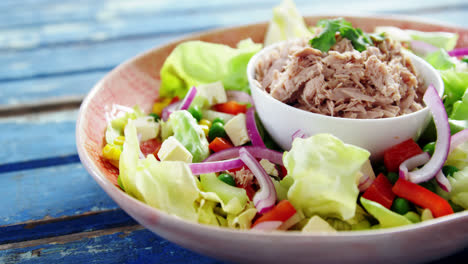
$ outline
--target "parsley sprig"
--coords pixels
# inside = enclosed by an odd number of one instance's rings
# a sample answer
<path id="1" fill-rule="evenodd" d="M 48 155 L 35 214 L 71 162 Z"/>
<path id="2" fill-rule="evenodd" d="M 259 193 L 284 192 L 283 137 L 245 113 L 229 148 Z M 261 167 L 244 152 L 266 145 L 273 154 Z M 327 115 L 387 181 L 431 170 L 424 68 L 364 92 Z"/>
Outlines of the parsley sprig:
<path id="1" fill-rule="evenodd" d="M 320 20 L 316 25 L 323 28 L 322 32 L 317 36 L 310 40 L 310 45 L 314 48 L 321 50 L 323 52 L 328 52 L 330 49 L 336 42 L 335 35 L 338 31 L 341 36 L 350 40 L 352 44 L 355 49 L 361 52 L 365 50 L 369 45 L 374 45 L 374 42 L 383 41 L 385 37 L 383 34 L 375 35 L 377 34 L 368 34 L 364 33 L 361 29 L 357 28 L 353 28 L 351 23 L 347 21 L 342 18 L 326 20 Z"/>

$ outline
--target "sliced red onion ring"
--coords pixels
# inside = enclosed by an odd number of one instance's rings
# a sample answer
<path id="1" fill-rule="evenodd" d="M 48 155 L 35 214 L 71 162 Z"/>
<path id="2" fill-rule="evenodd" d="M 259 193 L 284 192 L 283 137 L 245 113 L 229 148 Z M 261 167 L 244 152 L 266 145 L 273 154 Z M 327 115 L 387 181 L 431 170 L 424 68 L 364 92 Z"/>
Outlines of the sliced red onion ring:
<path id="1" fill-rule="evenodd" d="M 308 137 L 308 136 L 305 132 L 300 129 L 296 131 L 292 134 L 291 138 L 292 138 L 293 141 L 296 138 L 303 138 L 303 139 Z"/>
<path id="2" fill-rule="evenodd" d="M 455 57 L 459 57 L 468 55 L 468 47 L 464 47 L 466 48 L 462 48 L 454 49 L 448 52 L 449 55 Z"/>
<path id="3" fill-rule="evenodd" d="M 269 160 L 271 162 L 276 164 L 283 165 L 282 156 L 283 158 L 283 153 L 277 151 L 262 147 L 252 146 L 247 146 L 243 147 L 235 147 L 220 151 L 215 153 L 211 155 L 206 159 L 202 162 L 210 162 L 231 159 L 239 157 L 239 149 L 244 148 L 252 154 L 256 158 Z"/>
<path id="4" fill-rule="evenodd" d="M 414 183 L 420 183 L 432 179 L 442 168 L 447 158 L 450 146 L 450 129 L 446 112 L 442 101 L 436 90 L 432 84 L 430 84 L 427 89 L 424 95 L 423 100 L 430 110 L 432 114 L 436 128 L 437 134 L 437 138 L 434 152 L 431 158 L 421 169 L 408 173 L 409 180 Z"/>
<path id="5" fill-rule="evenodd" d="M 424 56 L 429 53 L 439 50 L 440 49 L 428 43 L 422 41 L 418 41 L 414 40 L 416 41 L 411 41 L 410 44 L 411 49 L 413 52 Z"/>
<path id="6" fill-rule="evenodd" d="M 364 174 L 360 177 L 359 181 L 358 188 L 360 192 L 363 192 L 369 188 L 372 184 L 374 180 L 374 179 L 369 176 L 370 175 Z"/>
<path id="7" fill-rule="evenodd" d="M 207 173 L 211 173 L 223 171 L 238 168 L 244 165 L 244 163 L 241 159 L 237 158 L 239 159 L 234 159 L 221 161 L 209 162 L 197 163 L 193 163 L 189 164 L 189 166 L 191 170 L 194 175 L 198 175 Z"/>
<path id="8" fill-rule="evenodd" d="M 177 110 L 179 106 L 182 103 L 179 101 L 171 104 L 164 108 L 162 112 L 161 117 L 164 121 L 166 121 L 168 120 L 171 113 Z"/>
<path id="9" fill-rule="evenodd" d="M 253 146 L 265 147 L 265 145 L 258 131 L 255 118 L 255 111 L 253 107 L 252 107 L 247 110 L 246 115 L 246 126 L 248 135 L 251 140 Z"/>
<path id="10" fill-rule="evenodd" d="M 450 144 L 450 148 L 449 153 L 450 153 L 456 148 L 460 145 L 468 141 L 468 129 L 464 129 L 451 136 Z"/>
<path id="11" fill-rule="evenodd" d="M 197 93 L 197 90 L 195 86 L 193 86 L 188 92 L 182 102 L 180 106 L 179 110 L 187 110 L 190 106 L 190 105 L 193 101 Z"/>
<path id="12" fill-rule="evenodd" d="M 259 162 L 252 156 L 247 149 L 241 148 L 239 151 L 240 158 L 244 163 L 252 172 L 256 178 L 260 186 L 260 190 L 254 195 L 253 200 L 255 206 L 257 210 L 260 214 L 265 213 L 274 207 L 277 197 L 276 190 L 272 181 L 270 177 L 266 172 Z"/>
<path id="13" fill-rule="evenodd" d="M 427 163 L 430 159 L 431 158 L 429 154 L 430 153 L 424 152 L 422 153 L 414 156 L 410 158 L 409 158 L 400 164 L 399 169 L 399 177 L 406 180 L 408 177 L 408 172 L 412 170 Z"/>
<path id="14" fill-rule="evenodd" d="M 228 91 L 226 91 L 226 96 L 227 94 L 228 101 L 245 102 L 247 102 L 251 104 L 253 107 L 254 103 L 254 102 L 252 98 L 248 93 L 240 91 L 230 90 Z"/>
<path id="15" fill-rule="evenodd" d="M 442 171 L 439 171 L 436 176 L 436 180 L 438 184 L 443 190 L 450 193 L 452 188 L 450 183 L 446 176 L 444 175 Z"/>
<path id="16" fill-rule="evenodd" d="M 270 231 L 275 230 L 283 224 L 283 222 L 279 221 L 266 221 L 257 224 L 253 227 L 251 229 L 255 230 Z"/>

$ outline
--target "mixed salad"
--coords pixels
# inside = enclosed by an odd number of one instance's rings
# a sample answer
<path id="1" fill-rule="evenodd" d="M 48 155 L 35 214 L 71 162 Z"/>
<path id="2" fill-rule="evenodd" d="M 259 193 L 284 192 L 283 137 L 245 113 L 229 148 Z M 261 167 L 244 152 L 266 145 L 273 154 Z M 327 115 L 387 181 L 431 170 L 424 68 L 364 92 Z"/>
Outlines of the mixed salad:
<path id="1" fill-rule="evenodd" d="M 419 140 L 408 139 L 385 151 L 383 160 L 371 164 L 367 150 L 345 143 L 331 134 L 305 135 L 301 130 L 293 134 L 291 150 L 281 150 L 268 135 L 255 113 L 255 106 L 249 94 L 246 67 L 249 60 L 263 46 L 244 39 L 234 48 L 219 44 L 191 41 L 178 45 L 166 60 L 161 70 L 160 98 L 154 104 L 151 114 L 144 113 L 136 106 L 131 108 L 115 104 L 107 116 L 108 122 L 102 155 L 119 169 L 118 183 L 121 189 L 142 202 L 178 217 L 205 224 L 242 229 L 321 231 L 328 232 L 396 227 L 447 215 L 468 209 L 468 78 L 467 61 L 463 56 L 468 54 L 468 49 L 454 49 L 458 35 L 451 33 L 431 33 L 384 27 L 376 29 L 376 34 L 400 41 L 404 47 L 424 58 L 440 72 L 445 84 L 445 94 L 441 99 L 430 85 L 424 96 L 424 103 L 431 109 L 434 119 Z M 265 38 L 265 45 L 291 38 L 313 36 L 316 27 L 308 28 L 292 2 L 287 0 L 273 10 L 274 15 Z M 320 28 L 321 32 L 310 41 L 326 49 L 332 44 L 336 30 Z M 356 49 L 364 49 L 370 44 L 362 31 L 351 27 L 349 35 Z M 332 24 L 321 22 L 317 27 Z"/>

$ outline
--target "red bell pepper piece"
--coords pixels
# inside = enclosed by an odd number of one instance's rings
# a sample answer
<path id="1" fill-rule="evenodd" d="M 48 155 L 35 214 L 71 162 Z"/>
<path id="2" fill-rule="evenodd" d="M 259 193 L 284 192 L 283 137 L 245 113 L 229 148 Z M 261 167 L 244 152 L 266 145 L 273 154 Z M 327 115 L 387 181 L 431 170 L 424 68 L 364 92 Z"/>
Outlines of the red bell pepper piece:
<path id="1" fill-rule="evenodd" d="M 404 179 L 400 178 L 395 184 L 392 189 L 394 193 L 400 197 L 404 198 L 421 207 L 429 209 L 432 213 L 434 217 L 438 217 L 446 215 L 453 214 L 453 210 L 449 203 L 444 199 L 436 194 L 421 186 L 417 184 L 408 181 Z"/>
<path id="2" fill-rule="evenodd" d="M 386 167 L 389 172 L 397 172 L 401 163 L 409 158 L 422 153 L 423 151 L 416 142 L 412 138 L 402 142 L 388 149 L 384 153 L 384 163 Z"/>
<path id="3" fill-rule="evenodd" d="M 256 220 L 252 227 L 262 222 L 269 221 L 279 221 L 284 222 L 294 215 L 296 211 L 293 205 L 287 200 L 282 200 L 272 209 L 266 213 L 264 214 Z"/>
<path id="4" fill-rule="evenodd" d="M 209 149 L 210 149 L 215 152 L 218 152 L 225 149 L 232 148 L 233 146 L 229 141 L 225 139 L 220 137 L 216 137 L 209 145 Z"/>
<path id="5" fill-rule="evenodd" d="M 241 104 L 235 101 L 227 101 L 229 102 L 218 104 L 217 104 L 213 106 L 216 111 L 234 115 L 236 115 L 240 113 L 246 113 L 247 109 L 247 107 L 245 104 Z"/>
<path id="6" fill-rule="evenodd" d="M 150 154 L 154 154 L 154 155 L 157 159 L 157 153 L 161 147 L 162 143 L 162 142 L 157 139 L 153 138 L 155 139 L 150 139 L 141 143 L 140 145 L 140 149 L 142 153 L 145 157 Z"/>
<path id="7" fill-rule="evenodd" d="M 392 185 L 388 179 L 381 172 L 368 189 L 366 190 L 362 196 L 367 199 L 378 203 L 389 209 L 391 208 L 395 195 L 392 190 Z"/>

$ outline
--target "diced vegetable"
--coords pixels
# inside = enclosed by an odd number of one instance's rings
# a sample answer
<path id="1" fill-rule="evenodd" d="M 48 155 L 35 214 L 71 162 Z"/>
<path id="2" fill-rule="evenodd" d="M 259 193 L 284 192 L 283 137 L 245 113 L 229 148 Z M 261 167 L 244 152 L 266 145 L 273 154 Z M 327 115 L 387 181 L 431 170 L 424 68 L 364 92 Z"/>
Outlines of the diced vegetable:
<path id="1" fill-rule="evenodd" d="M 234 179 L 230 174 L 226 173 L 220 173 L 222 174 L 218 175 L 218 179 L 224 182 L 229 185 L 236 187 L 236 184 Z"/>
<path id="2" fill-rule="evenodd" d="M 233 146 L 229 141 L 225 139 L 220 137 L 216 137 L 209 145 L 209 147 L 212 151 L 217 152 L 227 149 L 232 148 Z"/>
<path id="3" fill-rule="evenodd" d="M 110 144 L 106 144 L 102 151 L 103 157 L 110 160 L 119 160 L 121 153 L 122 152 L 120 148 L 114 145 Z"/>
<path id="4" fill-rule="evenodd" d="M 210 139 L 214 139 L 218 137 L 221 138 L 225 138 L 227 135 L 223 124 L 219 122 L 215 122 L 217 123 L 213 123 L 209 131 L 208 136 Z"/>
<path id="5" fill-rule="evenodd" d="M 246 115 L 241 113 L 237 115 L 231 119 L 226 123 L 224 127 L 226 132 L 234 146 L 240 146 L 250 141 L 250 138 L 247 130 L 246 123 Z"/>
<path id="6" fill-rule="evenodd" d="M 150 154 L 157 155 L 157 153 L 161 147 L 162 143 L 161 141 L 155 138 L 140 143 L 140 149 L 142 153 L 145 157 Z"/>
<path id="7" fill-rule="evenodd" d="M 391 211 L 385 207 L 378 203 L 368 200 L 363 197 L 360 198 L 361 203 L 366 210 L 379 221 L 380 227 L 385 228 L 401 226 L 411 224 L 412 222 L 408 220 L 408 219 L 401 215 Z"/>
<path id="8" fill-rule="evenodd" d="M 389 209 L 391 208 L 395 195 L 392 191 L 392 184 L 388 180 L 383 174 L 379 174 L 372 184 L 365 192 L 362 196 L 363 197 L 369 200 L 376 202 Z"/>
<path id="9" fill-rule="evenodd" d="M 423 152 L 417 143 L 412 139 L 408 139 L 388 149 L 384 153 L 384 163 L 388 171 L 393 172 L 397 172 L 399 167 L 401 163 L 411 157 Z"/>
<path id="10" fill-rule="evenodd" d="M 252 227 L 254 227 L 260 223 L 268 221 L 277 221 L 284 222 L 294 215 L 296 211 L 293 205 L 287 200 L 284 200 L 279 202 L 276 206 L 256 220 Z"/>
<path id="11" fill-rule="evenodd" d="M 162 161 L 181 161 L 187 163 L 191 163 L 193 158 L 192 154 L 173 136 L 171 136 L 163 142 L 157 154 L 159 159 Z"/>
<path id="12" fill-rule="evenodd" d="M 213 107 L 216 111 L 233 115 L 236 115 L 240 113 L 246 113 L 247 109 L 247 107 L 245 104 L 241 104 L 237 102 L 233 101 L 230 101 L 228 102 L 214 105 Z"/>
<path id="13" fill-rule="evenodd" d="M 441 197 L 434 193 L 416 184 L 400 178 L 395 184 L 392 189 L 394 193 L 400 197 L 404 198 L 421 207 L 430 209 L 434 216 L 435 217 L 440 217 L 446 215 L 453 214 L 453 211 L 451 207 L 448 202 Z"/>
<path id="14" fill-rule="evenodd" d="M 202 113 L 199 107 L 197 106 L 191 106 L 188 110 L 188 111 L 197 121 L 197 122 L 201 121 L 202 117 Z"/>
<path id="15" fill-rule="evenodd" d="M 409 212 L 411 208 L 409 207 L 411 206 L 408 200 L 398 197 L 393 201 L 392 207 L 391 205 L 391 210 L 399 214 L 404 215 Z"/>

